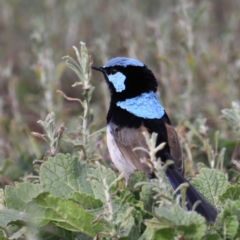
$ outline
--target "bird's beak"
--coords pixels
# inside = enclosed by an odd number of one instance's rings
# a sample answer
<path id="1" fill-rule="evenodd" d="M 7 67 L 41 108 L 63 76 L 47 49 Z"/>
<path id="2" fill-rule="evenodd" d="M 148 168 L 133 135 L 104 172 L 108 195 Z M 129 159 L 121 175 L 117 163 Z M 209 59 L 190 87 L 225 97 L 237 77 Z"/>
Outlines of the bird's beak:
<path id="1" fill-rule="evenodd" d="M 99 66 L 92 66 L 91 68 L 93 69 L 101 72 L 104 73 L 104 68 Z"/>

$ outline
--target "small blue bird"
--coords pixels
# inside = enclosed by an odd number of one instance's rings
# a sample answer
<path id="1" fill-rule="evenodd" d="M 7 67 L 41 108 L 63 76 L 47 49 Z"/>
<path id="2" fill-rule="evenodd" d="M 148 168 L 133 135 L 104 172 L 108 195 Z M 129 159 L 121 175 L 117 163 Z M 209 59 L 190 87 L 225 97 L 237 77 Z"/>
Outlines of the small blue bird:
<path id="1" fill-rule="evenodd" d="M 207 221 L 211 223 L 215 222 L 217 215 L 216 209 L 206 200 L 199 193 L 184 177 L 184 166 L 181 147 L 179 141 L 178 136 L 171 123 L 163 107 L 157 98 L 156 92 L 157 90 L 157 82 L 155 77 L 150 69 L 146 65 L 139 61 L 134 59 L 123 57 L 116 57 L 107 62 L 106 66 L 100 67 L 91 67 L 103 73 L 110 90 L 111 98 L 110 107 L 107 116 L 107 143 L 111 158 L 118 170 L 123 173 L 127 180 L 136 169 L 146 174 L 149 178 L 153 178 L 154 174 L 148 164 L 140 160 L 143 159 L 149 159 L 149 155 L 144 151 L 133 151 L 134 148 L 139 147 L 148 148 L 144 137 L 141 132 L 145 131 L 151 134 L 154 132 L 158 134 L 156 146 L 164 142 L 166 143 L 165 147 L 161 150 L 157 152 L 156 157 L 161 159 L 163 163 L 171 159 L 174 163 L 167 168 L 166 175 L 174 190 L 181 184 L 186 182 L 190 184 L 187 190 L 187 195 L 188 209 L 191 210 L 195 202 L 199 200 L 202 202 L 196 207 L 196 211 L 206 218 Z"/>

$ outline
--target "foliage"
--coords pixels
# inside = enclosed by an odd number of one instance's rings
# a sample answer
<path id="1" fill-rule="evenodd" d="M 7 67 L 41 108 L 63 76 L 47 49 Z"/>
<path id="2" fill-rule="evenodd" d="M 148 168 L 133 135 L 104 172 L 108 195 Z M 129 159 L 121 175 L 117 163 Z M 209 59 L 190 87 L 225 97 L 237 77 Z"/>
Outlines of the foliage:
<path id="1" fill-rule="evenodd" d="M 26 0 L 20 2 L 8 1 L 0 1 L 1 46 L 0 51 L 0 86 L 0 150 L 2 154 L 0 164 L 0 239 L 25 239 L 29 240 L 58 239 L 138 239 L 142 240 L 167 239 L 240 239 L 239 142 L 239 57 L 238 25 L 240 2 L 219 1 L 159 1 L 155 0 L 150 4 L 134 0 L 128 3 L 120 1 L 108 1 L 103 5 L 101 1 L 37 1 L 31 4 Z M 96 63 L 105 63 L 110 57 L 121 55 L 137 58 L 146 63 L 153 71 L 159 81 L 161 100 L 174 124 L 182 117 L 177 127 L 185 158 L 186 176 L 202 195 L 218 209 L 219 214 L 215 224 L 207 224 L 202 216 L 193 211 L 187 211 L 180 206 L 180 197 L 175 194 L 165 176 L 165 169 L 154 158 L 156 136 L 146 140 L 149 146 L 157 179 L 147 180 L 143 174 L 136 172 L 130 179 L 126 187 L 122 176 L 109 166 L 109 156 L 107 152 L 104 131 L 105 118 L 109 96 L 105 85 L 92 79 L 91 66 L 93 58 Z M 84 43 L 80 41 L 80 50 L 74 47 L 76 58 L 72 56 L 71 46 L 78 41 L 79 36 L 87 41 L 92 59 Z M 68 51 L 70 56 L 64 57 L 66 64 L 59 60 Z M 183 185 L 181 193 L 184 200 Z M 66 65 L 72 70 L 68 72 Z M 67 77 L 72 83 L 66 82 Z"/>
<path id="2" fill-rule="evenodd" d="M 206 240 L 213 234 L 224 239 L 235 238 L 240 232 L 239 220 L 240 208 L 240 197 L 232 192 L 239 192 L 238 183 L 230 185 L 222 173 L 203 168 L 193 183 L 204 196 L 206 192 L 206 185 L 215 191 L 210 194 L 213 199 L 207 199 L 214 204 L 221 211 L 214 226 L 207 226 L 205 219 L 194 211 L 188 212 L 179 206 L 178 200 L 170 190 L 170 186 L 166 179 L 161 183 L 168 186 L 165 190 L 161 187 L 161 195 L 158 194 L 158 180 L 138 182 L 143 178 L 136 173 L 130 180 L 136 183 L 133 191 L 128 187 L 123 187 L 116 191 L 120 180 L 113 171 L 99 164 L 95 167 L 91 167 L 88 163 L 80 163 L 77 158 L 68 154 L 58 154 L 54 158 L 50 158 L 40 166 L 40 183 L 20 183 L 15 187 L 6 187 L 5 192 L 6 207 L 0 213 L 0 221 L 1 227 L 9 237 L 24 229 L 21 234 L 28 236 L 34 223 L 35 229 L 51 224 L 74 233 L 74 239 L 82 239 L 77 237 L 78 232 L 90 237 L 98 236 L 99 239 L 150 239 L 147 232 L 151 233 L 151 239 L 171 239 L 181 236 L 185 239 L 201 239 L 205 236 Z M 150 201 L 153 194 L 156 198 L 149 209 L 146 201 Z"/>

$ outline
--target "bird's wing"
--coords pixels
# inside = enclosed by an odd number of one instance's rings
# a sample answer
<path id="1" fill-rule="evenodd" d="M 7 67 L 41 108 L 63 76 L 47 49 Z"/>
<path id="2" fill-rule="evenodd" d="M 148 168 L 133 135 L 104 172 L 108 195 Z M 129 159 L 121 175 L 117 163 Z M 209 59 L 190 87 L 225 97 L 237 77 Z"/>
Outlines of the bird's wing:
<path id="1" fill-rule="evenodd" d="M 182 153 L 181 145 L 180 145 L 178 136 L 173 126 L 168 124 L 169 123 L 165 123 L 166 130 L 167 134 L 168 143 L 170 151 L 170 154 L 174 161 L 174 165 L 178 171 L 184 174 L 184 164 L 183 160 Z"/>
<path id="2" fill-rule="evenodd" d="M 168 117 L 166 113 L 165 113 L 163 117 L 160 119 L 144 119 L 143 122 L 144 126 L 147 128 L 150 133 L 156 132 L 158 134 L 157 141 L 157 145 L 162 144 L 160 143 L 166 142 L 167 144 L 165 148 L 157 153 L 157 157 L 160 157 L 164 163 L 167 159 L 172 159 L 174 162 L 174 166 L 180 173 L 184 174 L 184 165 L 182 155 L 182 151 L 179 140 L 178 136 Z"/>
<path id="3" fill-rule="evenodd" d="M 147 132 L 150 136 L 150 132 L 154 132 L 158 133 L 157 145 L 161 144 L 162 142 L 166 142 L 169 148 L 169 150 L 166 149 L 162 151 L 169 151 L 171 158 L 174 162 L 174 166 L 180 173 L 184 174 L 184 165 L 182 157 L 182 150 L 179 141 L 178 136 L 175 130 L 172 125 L 163 120 L 156 120 L 155 124 L 152 124 L 145 126 L 146 121 L 140 128 L 130 128 L 124 127 L 120 128 L 112 122 L 109 124 L 111 128 L 111 132 L 114 138 L 119 149 L 125 158 L 133 168 L 145 173 L 150 174 L 152 173 L 152 167 L 149 154 L 145 151 L 141 150 L 137 150 L 133 151 L 134 148 L 140 147 L 148 150 L 148 147 L 146 143 L 145 138 L 141 132 Z"/>
<path id="4" fill-rule="evenodd" d="M 111 133 L 115 139 L 117 145 L 119 149 L 125 158 L 130 164 L 133 168 L 138 170 L 144 173 L 152 175 L 151 174 L 151 168 L 152 168 L 149 155 L 146 151 L 142 150 L 132 150 L 135 148 L 140 147 L 146 150 L 148 150 L 148 148 L 144 137 L 142 133 L 144 131 L 148 133 L 147 129 L 143 126 L 137 129 L 135 128 L 125 128 L 127 127 L 120 128 L 113 123 L 112 122 L 109 124 L 111 128 Z"/>

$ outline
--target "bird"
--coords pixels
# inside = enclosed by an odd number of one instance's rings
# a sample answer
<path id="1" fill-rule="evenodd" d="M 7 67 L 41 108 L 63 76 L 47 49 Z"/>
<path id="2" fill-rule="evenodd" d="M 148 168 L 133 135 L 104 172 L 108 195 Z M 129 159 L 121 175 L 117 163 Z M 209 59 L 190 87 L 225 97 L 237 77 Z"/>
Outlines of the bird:
<path id="1" fill-rule="evenodd" d="M 116 167 L 124 176 L 128 180 L 131 175 L 137 170 L 145 173 L 148 178 L 155 178 L 153 170 L 147 162 L 141 159 L 149 159 L 149 154 L 145 151 L 134 151 L 133 149 L 139 147 L 148 149 L 145 138 L 141 132 L 147 132 L 151 137 L 152 133 L 157 133 L 156 147 L 161 143 L 165 143 L 165 147 L 156 153 L 156 158 L 161 160 L 163 164 L 168 160 L 172 160 L 174 163 L 167 167 L 166 175 L 174 191 L 183 183 L 189 183 L 186 194 L 187 198 L 187 209 L 191 211 L 195 203 L 200 200 L 200 202 L 195 209 L 201 215 L 210 223 L 214 223 L 218 213 L 214 206 L 209 203 L 194 187 L 189 181 L 184 178 L 184 164 L 181 147 L 178 136 L 164 108 L 157 97 L 157 81 L 153 73 L 145 64 L 138 60 L 132 58 L 122 57 L 116 57 L 111 59 L 103 66 L 92 66 L 92 69 L 99 71 L 103 74 L 110 91 L 110 106 L 107 115 L 107 125 L 106 130 L 107 140 L 107 144 L 111 159 Z"/>

